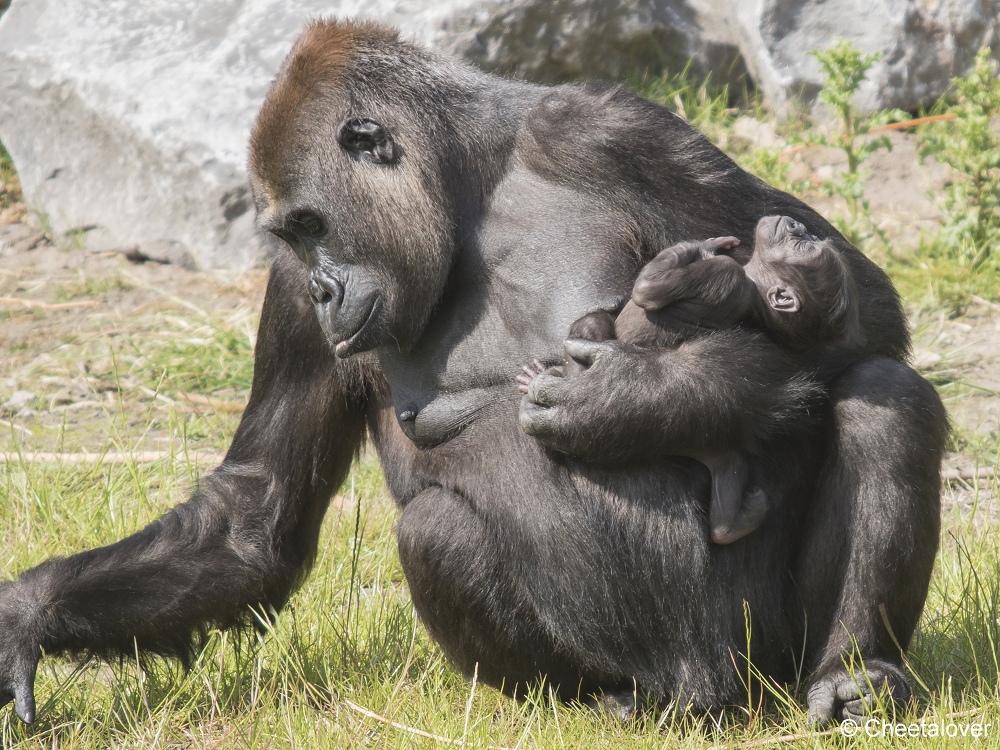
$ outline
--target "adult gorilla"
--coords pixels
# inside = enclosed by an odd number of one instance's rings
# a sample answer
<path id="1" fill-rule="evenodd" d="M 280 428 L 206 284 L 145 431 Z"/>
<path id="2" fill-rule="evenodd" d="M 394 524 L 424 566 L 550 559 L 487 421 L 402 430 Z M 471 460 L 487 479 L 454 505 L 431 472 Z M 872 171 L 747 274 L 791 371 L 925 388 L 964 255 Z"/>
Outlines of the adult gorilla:
<path id="1" fill-rule="evenodd" d="M 809 704 L 816 720 L 862 711 L 871 686 L 848 675 L 862 657 L 873 687 L 908 694 L 899 662 L 922 608 L 938 537 L 938 471 L 946 419 L 932 388 L 902 362 L 909 342 L 898 300 L 887 278 L 808 207 L 750 176 L 672 113 L 617 88 L 533 86 L 491 77 L 402 42 L 389 29 L 353 23 L 317 22 L 306 29 L 281 69 L 256 122 L 251 147 L 251 176 L 260 227 L 285 240 L 290 249 L 275 259 L 262 313 L 251 398 L 226 459 L 187 502 L 121 543 L 41 564 L 0 588 L 0 703 L 13 698 L 22 720 L 34 719 L 33 678 L 39 654 L 79 649 L 186 654 L 199 630 L 244 619 L 250 609 L 281 609 L 314 560 L 322 517 L 367 431 L 378 450 L 389 487 L 400 507 L 399 550 L 416 608 L 431 634 L 462 669 L 510 690 L 546 675 L 567 696 L 633 691 L 715 707 L 745 695 L 735 666 L 749 649 L 756 667 L 778 680 L 793 677 L 803 652 L 814 675 Z M 768 339 L 747 329 L 705 334 L 670 352 L 639 351 L 618 343 L 579 343 L 577 354 L 592 366 L 574 379 L 543 373 L 522 406 L 512 378 L 531 357 L 558 362 L 568 324 L 585 313 L 619 305 L 644 261 L 679 239 L 735 235 L 749 248 L 758 218 L 768 214 L 790 214 L 821 235 L 833 235 L 859 285 L 868 356 L 835 379 L 829 412 L 811 440 L 782 438 L 784 427 L 807 407 L 816 389 Z M 752 438 L 769 446 L 761 471 L 773 509 L 762 528 L 736 545 L 711 545 L 707 528 L 708 474 L 700 464 L 676 455 L 736 448 Z"/>

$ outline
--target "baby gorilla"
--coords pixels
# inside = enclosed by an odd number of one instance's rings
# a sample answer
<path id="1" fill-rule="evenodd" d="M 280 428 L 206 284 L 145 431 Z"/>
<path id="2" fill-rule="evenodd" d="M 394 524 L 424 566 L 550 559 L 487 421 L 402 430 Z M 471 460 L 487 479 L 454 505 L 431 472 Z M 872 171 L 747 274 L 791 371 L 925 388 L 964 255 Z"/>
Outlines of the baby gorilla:
<path id="1" fill-rule="evenodd" d="M 604 311 L 588 314 L 571 324 L 568 337 L 600 341 L 613 339 L 644 348 L 675 348 L 687 340 L 707 332 L 742 325 L 757 326 L 782 345 L 803 356 L 803 370 L 814 370 L 820 378 L 840 354 L 847 354 L 861 343 L 855 286 L 848 268 L 833 246 L 810 235 L 802 224 L 787 216 L 767 216 L 757 222 L 754 253 L 745 268 L 724 253 L 740 245 L 736 237 L 715 238 L 699 242 L 683 242 L 662 251 L 642 269 L 634 285 L 631 299 L 615 317 Z M 713 543 L 729 544 L 756 530 L 765 520 L 769 503 L 763 489 L 748 489 L 747 453 L 754 446 L 744 446 L 744 450 L 692 455 L 709 468 L 713 480 L 709 517 Z M 522 393 L 544 366 L 537 360 L 516 378 Z M 562 366 L 564 377 L 580 373 L 585 367 L 567 355 Z"/>

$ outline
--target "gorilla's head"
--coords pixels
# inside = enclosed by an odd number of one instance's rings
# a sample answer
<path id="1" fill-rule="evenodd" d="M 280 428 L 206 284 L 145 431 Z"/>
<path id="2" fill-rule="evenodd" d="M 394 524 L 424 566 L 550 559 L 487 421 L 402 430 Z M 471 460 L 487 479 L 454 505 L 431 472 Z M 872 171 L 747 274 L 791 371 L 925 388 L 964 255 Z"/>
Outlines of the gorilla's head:
<path id="1" fill-rule="evenodd" d="M 339 22 L 315 22 L 306 29 L 284 62 L 259 113 L 251 136 L 250 171 L 259 227 L 283 240 L 308 268 L 308 290 L 322 328 L 338 356 L 344 357 L 389 343 L 405 349 L 415 344 L 443 290 L 455 253 L 458 205 L 462 194 L 476 191 L 468 186 L 449 100 L 459 87 L 436 79 L 436 68 L 428 53 L 398 40 L 396 33 L 374 25 Z"/>

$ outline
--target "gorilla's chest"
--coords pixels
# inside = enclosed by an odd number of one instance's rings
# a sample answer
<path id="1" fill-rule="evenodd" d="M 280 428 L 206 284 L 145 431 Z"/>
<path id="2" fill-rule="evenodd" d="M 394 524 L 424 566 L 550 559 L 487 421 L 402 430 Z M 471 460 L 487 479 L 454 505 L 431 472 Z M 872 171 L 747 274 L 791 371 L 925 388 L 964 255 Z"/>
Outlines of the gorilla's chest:
<path id="1" fill-rule="evenodd" d="M 562 343 L 573 320 L 591 311 L 616 307 L 629 294 L 639 263 L 624 217 L 592 205 L 588 197 L 525 177 L 516 191 L 498 190 L 475 241 L 459 256 L 446 294 L 418 345 L 408 352 L 385 348 L 379 352 L 380 366 L 390 386 L 397 419 L 405 434 L 418 445 L 429 446 L 442 443 L 476 420 L 486 407 L 495 401 L 520 398 L 513 379 L 523 365 L 535 358 L 553 364 L 562 357 Z"/>

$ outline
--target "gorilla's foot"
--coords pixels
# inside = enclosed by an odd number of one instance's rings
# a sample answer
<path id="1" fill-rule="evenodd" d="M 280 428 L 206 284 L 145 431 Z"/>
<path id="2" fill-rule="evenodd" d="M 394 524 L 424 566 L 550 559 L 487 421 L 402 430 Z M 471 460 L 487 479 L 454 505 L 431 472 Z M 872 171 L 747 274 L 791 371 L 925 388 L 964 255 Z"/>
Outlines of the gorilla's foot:
<path id="1" fill-rule="evenodd" d="M 883 659 L 871 658 L 865 661 L 864 666 L 851 672 L 842 664 L 823 671 L 814 681 L 808 692 L 808 722 L 817 726 L 836 721 L 852 720 L 859 721 L 876 709 L 879 698 L 889 699 L 896 704 L 904 704 L 912 694 L 907 680 L 899 667 Z"/>

